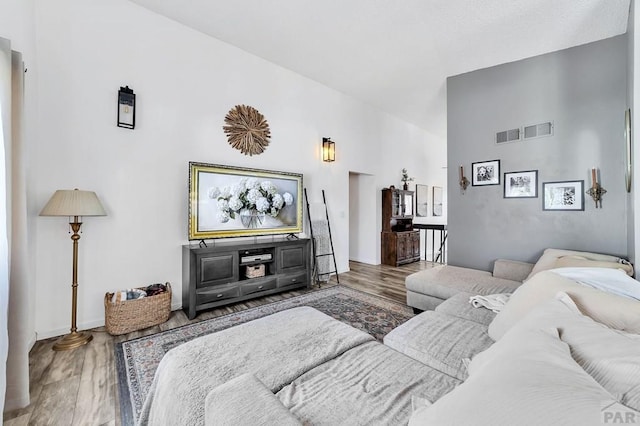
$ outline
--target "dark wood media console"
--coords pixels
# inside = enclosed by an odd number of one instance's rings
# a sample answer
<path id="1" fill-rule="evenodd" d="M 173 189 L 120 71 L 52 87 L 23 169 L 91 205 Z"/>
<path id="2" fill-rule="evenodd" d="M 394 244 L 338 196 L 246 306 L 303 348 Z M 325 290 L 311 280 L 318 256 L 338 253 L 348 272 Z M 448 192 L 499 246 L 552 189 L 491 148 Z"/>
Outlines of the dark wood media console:
<path id="1" fill-rule="evenodd" d="M 212 246 L 203 248 L 189 245 L 184 245 L 182 258 L 183 276 L 182 282 L 183 308 L 189 319 L 193 319 L 199 311 L 280 292 L 309 286 L 311 281 L 310 239 L 304 239 L 249 242 L 216 242 Z M 247 266 L 253 271 L 264 269 L 264 276 L 255 277 L 255 273 L 248 273 Z"/>

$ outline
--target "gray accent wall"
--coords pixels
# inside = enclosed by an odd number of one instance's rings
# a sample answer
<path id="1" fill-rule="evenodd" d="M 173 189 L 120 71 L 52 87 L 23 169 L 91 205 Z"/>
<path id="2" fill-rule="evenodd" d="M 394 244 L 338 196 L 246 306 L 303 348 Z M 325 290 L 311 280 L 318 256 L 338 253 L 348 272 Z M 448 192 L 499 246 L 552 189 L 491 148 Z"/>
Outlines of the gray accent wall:
<path id="1" fill-rule="evenodd" d="M 626 256 L 628 251 L 627 234 L 627 197 L 624 181 L 624 113 L 627 103 L 627 36 L 623 35 L 581 46 L 447 78 L 448 142 L 448 264 L 490 270 L 495 259 L 502 258 L 534 262 L 547 247 L 600 252 Z M 543 211 L 542 182 L 585 180 L 585 192 L 591 183 L 591 169 L 599 167 L 601 184 L 607 191 L 603 198 L 603 208 L 596 209 L 590 197 L 585 194 L 585 211 Z M 538 169 L 538 198 L 503 199 L 504 172 L 522 171 Z M 486 186 L 469 186 L 463 194 L 458 184 L 459 165 L 464 166 L 466 176 L 471 180 L 471 162 L 501 160 L 500 185 Z M 545 122 L 554 121 L 554 136 L 519 141 L 499 145 L 495 143 L 495 132 Z"/>

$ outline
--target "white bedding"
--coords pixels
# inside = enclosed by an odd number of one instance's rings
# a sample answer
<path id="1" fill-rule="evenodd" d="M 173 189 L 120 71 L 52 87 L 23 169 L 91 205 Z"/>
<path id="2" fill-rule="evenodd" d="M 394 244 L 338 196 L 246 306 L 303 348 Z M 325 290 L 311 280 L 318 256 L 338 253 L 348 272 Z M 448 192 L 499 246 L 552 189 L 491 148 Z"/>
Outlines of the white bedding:
<path id="1" fill-rule="evenodd" d="M 636 300 L 640 300 L 640 282 L 630 277 L 622 270 L 618 269 L 590 267 L 564 267 L 549 270 L 549 271 L 561 276 L 571 279 L 581 284 L 597 289 Z"/>

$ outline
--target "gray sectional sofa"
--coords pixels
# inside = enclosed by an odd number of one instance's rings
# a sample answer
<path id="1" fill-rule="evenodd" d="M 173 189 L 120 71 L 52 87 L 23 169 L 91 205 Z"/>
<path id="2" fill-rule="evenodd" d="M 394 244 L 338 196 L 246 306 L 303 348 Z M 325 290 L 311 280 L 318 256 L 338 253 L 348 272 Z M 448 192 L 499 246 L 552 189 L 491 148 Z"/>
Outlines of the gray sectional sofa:
<path id="1" fill-rule="evenodd" d="M 536 268 L 499 261 L 493 275 L 470 273 L 476 278 L 463 284 L 451 277 L 468 277 L 468 271 L 436 271 L 431 277 L 448 277 L 450 285 L 444 285 L 442 280 L 431 286 L 429 296 L 436 309 L 423 312 L 390 332 L 381 342 L 308 306 L 287 310 L 190 341 L 168 352 L 159 366 L 138 421 L 140 425 L 273 425 L 426 425 L 601 424 L 603 413 L 640 421 L 640 375 L 640 301 L 591 288 L 551 272 L 542 272 L 522 285 L 521 275 Z M 470 296 L 515 289 L 514 294 L 499 315 L 486 309 L 471 307 Z M 610 282 L 632 287 L 640 284 L 617 269 Z"/>

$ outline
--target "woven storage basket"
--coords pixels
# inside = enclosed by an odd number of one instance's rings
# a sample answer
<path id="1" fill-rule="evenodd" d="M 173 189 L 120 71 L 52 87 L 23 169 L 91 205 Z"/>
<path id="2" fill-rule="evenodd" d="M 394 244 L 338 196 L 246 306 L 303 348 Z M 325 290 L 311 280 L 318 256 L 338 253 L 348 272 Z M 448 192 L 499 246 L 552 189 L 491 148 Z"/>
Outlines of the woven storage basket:
<path id="1" fill-rule="evenodd" d="M 113 303 L 111 301 L 114 293 L 106 293 L 104 301 L 105 309 L 105 326 L 108 333 L 112 335 L 119 335 L 153 326 L 167 321 L 170 315 L 171 309 L 171 288 L 170 283 L 166 283 L 167 291 L 157 295 Z M 140 289 L 144 290 L 144 286 Z"/>
<path id="2" fill-rule="evenodd" d="M 258 264 L 260 265 L 246 266 L 245 271 L 245 277 L 248 278 L 252 278 L 261 277 L 265 276 L 265 265 L 263 264 Z"/>

